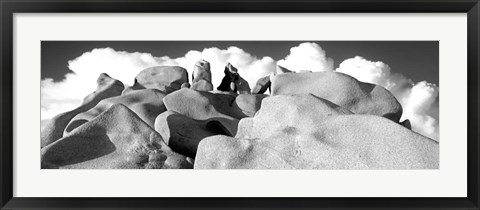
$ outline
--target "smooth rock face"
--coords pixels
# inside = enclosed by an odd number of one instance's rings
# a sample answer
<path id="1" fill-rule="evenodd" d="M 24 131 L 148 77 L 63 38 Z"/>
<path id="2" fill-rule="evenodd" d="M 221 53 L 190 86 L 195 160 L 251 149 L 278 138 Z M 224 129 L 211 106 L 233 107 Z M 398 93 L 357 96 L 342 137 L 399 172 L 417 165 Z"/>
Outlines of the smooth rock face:
<path id="1" fill-rule="evenodd" d="M 192 78 L 192 84 L 193 84 L 198 81 L 203 80 L 210 82 L 212 81 L 212 77 L 210 68 L 210 64 L 209 62 L 202 59 L 195 64 L 195 65 L 193 69 Z"/>
<path id="2" fill-rule="evenodd" d="M 194 83 L 193 84 L 190 88 L 191 88 L 198 91 L 211 91 L 213 90 L 213 86 L 212 83 L 211 83 L 207 81 L 202 79 L 203 80 L 199 80 Z"/>
<path id="3" fill-rule="evenodd" d="M 227 129 L 223 126 L 221 122 L 214 119 L 202 120 L 195 120 L 173 111 L 167 111 L 157 116 L 155 123 L 155 130 L 161 135 L 164 140 L 172 150 L 180 154 L 193 158 L 195 158 L 198 145 L 201 140 L 207 137 L 215 135 L 223 135 L 232 136 Z"/>
<path id="4" fill-rule="evenodd" d="M 118 80 L 112 78 L 106 74 L 102 72 L 99 76 L 97 80 L 97 87 L 96 91 L 90 94 L 84 98 L 82 105 L 75 109 L 58 115 L 53 118 L 46 123 L 42 129 L 41 134 L 41 148 L 61 138 L 66 127 L 73 118 L 80 113 L 84 112 L 92 108 L 98 104 L 102 100 L 111 97 L 117 96 L 121 94 L 124 88 L 123 83 Z"/>
<path id="5" fill-rule="evenodd" d="M 262 102 L 262 107 L 253 118 L 245 118 L 240 121 L 236 138 L 220 135 L 204 138 L 199 144 L 194 169 L 224 169 L 228 168 L 273 169 L 438 169 L 439 151 L 438 143 L 430 139 L 417 134 L 392 121 L 381 117 L 370 115 L 356 115 L 347 110 L 328 101 L 311 95 L 281 96 L 266 97 Z"/>
<path id="6" fill-rule="evenodd" d="M 213 84 L 211 83 L 212 77 L 210 69 L 210 64 L 209 62 L 202 59 L 195 64 L 195 65 L 193 69 L 192 78 L 192 84 L 191 88 L 200 91 L 212 91 L 213 89 Z"/>
<path id="7" fill-rule="evenodd" d="M 214 119 L 218 121 L 233 135 L 235 135 L 237 129 L 238 119 L 245 116 L 241 110 L 233 109 L 230 105 L 235 99 L 235 95 L 213 93 L 193 90 L 194 89 L 181 89 L 170 94 L 164 97 L 163 101 L 167 109 L 167 110 L 176 112 L 195 120 L 209 120 Z"/>
<path id="8" fill-rule="evenodd" d="M 252 91 L 252 94 L 262 94 L 266 92 L 266 90 L 271 88 L 271 84 L 270 77 L 272 75 L 268 75 L 266 76 L 261 78 L 257 80 L 257 82 L 255 86 Z"/>
<path id="9" fill-rule="evenodd" d="M 272 95 L 286 95 L 310 93 L 314 95 L 328 100 L 336 104 L 348 109 L 357 114 L 367 114 L 381 116 L 388 118 L 395 122 L 399 122 L 402 112 L 402 108 L 400 104 L 392 94 L 383 87 L 368 83 L 361 82 L 352 77 L 345 74 L 334 72 L 316 72 L 312 73 L 290 74 L 283 74 L 277 75 L 271 78 Z"/>
<path id="10" fill-rule="evenodd" d="M 41 151 L 42 168 L 53 168 L 106 169 L 110 168 L 117 169 L 142 169 L 191 168 L 192 166 L 185 156 L 180 155 L 172 151 L 163 141 L 160 135 L 149 126 L 134 113 L 122 104 L 116 104 L 111 107 L 100 115 L 76 129 L 68 135 L 45 147 Z"/>
<path id="11" fill-rule="evenodd" d="M 236 93 L 237 92 L 241 94 L 248 94 L 252 91 L 251 90 L 247 81 L 238 74 L 238 70 L 232 65 L 228 62 L 227 64 L 224 71 L 225 75 L 221 83 L 217 88 L 217 90 L 224 91 L 232 92 Z"/>
<path id="12" fill-rule="evenodd" d="M 187 71 L 183 68 L 178 66 L 158 66 L 154 67 L 151 67 L 141 71 L 135 78 L 135 84 L 130 88 L 134 90 L 143 89 L 157 89 L 166 93 L 170 93 L 181 88 L 182 84 L 188 83 L 188 75 Z"/>
<path id="13" fill-rule="evenodd" d="M 145 123 L 153 128 L 155 119 L 158 115 L 167 110 L 162 100 L 166 94 L 156 89 L 143 89 L 141 90 L 133 90 L 124 95 L 113 97 L 100 101 L 96 106 L 89 110 L 78 114 L 74 117 L 66 127 L 64 132 L 64 136 L 68 135 L 68 134 L 81 125 L 93 119 L 102 113 L 107 110 L 112 106 L 116 104 L 122 104 L 127 107 L 139 116 Z"/>
<path id="14" fill-rule="evenodd" d="M 243 116 L 240 115 L 240 118 L 249 117 L 253 117 L 258 110 L 260 109 L 262 100 L 267 97 L 268 97 L 268 95 L 262 94 L 257 94 L 253 95 L 249 94 L 239 94 L 235 99 L 234 103 L 232 104 L 232 108 L 235 110 L 241 110 L 241 112 L 245 115 Z"/>

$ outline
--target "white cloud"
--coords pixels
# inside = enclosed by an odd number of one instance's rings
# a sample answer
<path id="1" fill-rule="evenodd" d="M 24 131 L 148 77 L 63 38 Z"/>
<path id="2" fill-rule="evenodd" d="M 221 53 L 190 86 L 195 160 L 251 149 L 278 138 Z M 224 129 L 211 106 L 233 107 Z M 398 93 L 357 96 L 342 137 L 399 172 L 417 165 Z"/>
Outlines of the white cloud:
<path id="1" fill-rule="evenodd" d="M 239 71 L 240 75 L 246 79 L 252 88 L 259 78 L 276 71 L 276 63 L 294 71 L 304 70 L 319 71 L 333 71 L 333 60 L 327 57 L 325 51 L 315 43 L 303 43 L 298 46 L 292 47 L 289 55 L 277 62 L 270 57 L 258 58 L 237 47 L 230 47 L 226 49 L 213 48 L 207 48 L 201 51 L 192 51 L 186 52 L 185 56 L 177 58 L 163 57 L 155 57 L 149 53 L 115 51 L 111 48 L 94 49 L 68 62 L 68 66 L 74 73 L 68 73 L 63 81 L 55 82 L 50 79 L 42 80 L 41 97 L 41 119 L 48 119 L 60 113 L 71 110 L 80 105 L 83 98 L 96 89 L 96 79 L 100 73 L 106 73 L 128 85 L 132 85 L 135 77 L 140 71 L 151 66 L 166 65 L 177 65 L 186 68 L 190 76 L 195 62 L 203 58 L 211 63 L 212 81 L 215 88 L 219 85 L 224 75 L 223 71 L 226 62 L 232 63 Z M 433 139 L 438 139 L 438 114 L 431 110 L 439 110 L 436 102 L 438 95 L 438 86 L 424 82 L 415 83 L 403 75 L 396 73 L 386 64 L 379 61 L 373 62 L 358 56 L 343 61 L 336 70 L 353 76 L 361 81 L 382 85 L 394 94 L 403 106 L 404 112 L 402 119 L 409 119 L 414 130 Z"/>
<path id="2" fill-rule="evenodd" d="M 148 53 L 137 53 L 120 52 L 110 48 L 104 48 L 102 49 L 94 49 L 68 62 L 68 67 L 75 73 L 69 73 L 65 75 L 65 79 L 59 82 L 55 82 L 51 79 L 46 79 L 41 81 L 41 119 L 48 119 L 53 117 L 58 114 L 74 109 L 80 105 L 84 97 L 96 90 L 96 80 L 100 73 L 107 73 L 112 77 L 120 80 L 125 84 L 132 85 L 135 77 L 139 71 L 145 68 L 169 62 L 171 59 L 167 57 L 157 58 Z"/>
<path id="3" fill-rule="evenodd" d="M 342 62 L 337 69 L 337 71 L 350 75 L 361 81 L 377 84 L 381 85 L 385 87 L 387 86 L 388 80 L 391 74 L 391 70 L 389 66 L 382 62 L 376 61 L 378 62 L 373 62 L 365 59 L 357 55 L 356 57 L 348 59 Z"/>
<path id="4" fill-rule="evenodd" d="M 409 119 L 412 124 L 412 129 L 424 135 L 434 139 L 438 140 L 439 136 L 438 121 L 439 120 L 428 114 L 432 107 L 434 105 L 439 93 L 438 87 L 436 85 L 425 82 L 427 81 L 423 81 L 416 84 L 409 90 L 409 94 L 401 99 L 403 103 L 401 104 L 404 108 L 404 118 Z"/>
<path id="5" fill-rule="evenodd" d="M 290 48 L 290 54 L 284 59 L 278 61 L 278 64 L 290 70 L 297 71 L 304 70 L 308 70 L 316 72 L 317 71 L 332 71 L 334 63 L 333 59 L 327 57 L 325 52 L 318 44 L 314 43 L 302 43 L 298 46 Z"/>
<path id="6" fill-rule="evenodd" d="M 258 58 L 248 53 L 237 47 L 230 47 L 227 49 L 212 48 L 204 49 L 203 51 L 188 51 L 184 57 L 177 58 L 163 57 L 155 57 L 149 53 L 116 51 L 111 48 L 94 49 L 68 62 L 68 68 L 74 72 L 66 75 L 64 80 L 59 82 L 55 82 L 51 79 L 42 80 L 41 85 L 41 119 L 50 119 L 56 115 L 73 109 L 79 106 L 83 98 L 96 89 L 96 79 L 100 73 L 106 73 L 112 77 L 121 81 L 127 85 L 133 85 L 135 76 L 142 70 L 149 67 L 162 65 L 171 66 L 177 65 L 185 68 L 191 76 L 195 62 L 203 58 L 211 63 L 212 81 L 215 89 L 220 84 L 224 74 L 224 67 L 228 61 L 238 68 L 240 75 L 247 80 L 252 88 L 255 86 L 257 79 L 270 73 L 275 71 L 276 65 L 275 61 L 269 57 Z"/>
<path id="7" fill-rule="evenodd" d="M 409 119 L 412 125 L 412 129 L 417 132 L 430 138 L 438 140 L 439 136 L 438 125 L 438 116 L 432 116 L 431 111 L 433 109 L 438 109 L 436 101 L 438 96 L 438 87 L 425 81 L 419 82 L 415 84 L 412 80 L 407 78 L 403 75 L 396 73 L 392 73 L 391 68 L 386 64 L 379 61 L 373 62 L 359 56 L 353 58 L 347 59 L 340 64 L 336 71 L 344 73 L 352 76 L 363 82 L 366 82 L 381 85 L 390 91 L 402 105 L 403 111 L 402 120 Z"/>

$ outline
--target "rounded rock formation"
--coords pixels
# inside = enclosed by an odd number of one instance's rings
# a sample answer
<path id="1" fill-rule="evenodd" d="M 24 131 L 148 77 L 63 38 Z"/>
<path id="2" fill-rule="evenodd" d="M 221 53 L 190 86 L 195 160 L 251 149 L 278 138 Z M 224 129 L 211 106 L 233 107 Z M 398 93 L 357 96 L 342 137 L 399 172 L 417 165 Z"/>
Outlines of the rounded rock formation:
<path id="1" fill-rule="evenodd" d="M 400 125 L 382 117 L 370 115 L 357 115 L 329 101 L 310 95 L 302 95 L 288 96 L 281 95 L 265 98 L 262 103 L 262 107 L 253 118 L 245 118 L 240 121 L 237 133 L 235 137 L 220 135 L 205 138 L 199 143 L 195 162 L 194 169 L 434 169 L 438 168 L 439 152 L 438 143 L 409 130 Z"/>
<path id="2" fill-rule="evenodd" d="M 348 75 L 342 73 L 332 72 L 313 72 L 315 73 L 283 74 L 277 75 L 271 78 L 272 95 L 312 94 L 321 98 L 326 99 L 351 111 L 357 114 L 368 114 L 386 117 L 395 122 L 399 122 L 402 112 L 402 107 L 395 97 L 387 90 L 380 86 L 368 83 L 363 83 Z"/>

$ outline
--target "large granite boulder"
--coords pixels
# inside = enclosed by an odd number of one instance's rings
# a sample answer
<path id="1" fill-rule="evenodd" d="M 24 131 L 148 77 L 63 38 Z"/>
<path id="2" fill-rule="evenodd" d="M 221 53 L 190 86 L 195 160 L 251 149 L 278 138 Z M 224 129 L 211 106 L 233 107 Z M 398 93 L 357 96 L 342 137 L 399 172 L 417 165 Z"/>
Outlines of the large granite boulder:
<path id="1" fill-rule="evenodd" d="M 205 80 L 199 80 L 192 84 L 191 88 L 198 91 L 212 91 L 213 89 L 213 85 L 212 83 Z"/>
<path id="2" fill-rule="evenodd" d="M 335 72 L 316 72 L 312 73 L 290 74 L 280 74 L 273 77 L 271 83 L 272 95 L 286 95 L 310 93 L 316 96 L 323 98 L 352 111 L 357 114 L 366 114 L 382 116 L 390 119 L 395 122 L 399 122 L 402 112 L 402 107 L 395 97 L 387 90 L 380 86 L 368 83 L 363 83 L 348 75 Z"/>
<path id="3" fill-rule="evenodd" d="M 225 75 L 221 82 L 221 83 L 217 88 L 217 90 L 237 93 L 244 94 L 248 94 L 252 91 L 251 90 L 247 81 L 239 75 L 238 71 L 234 66 L 229 63 L 227 63 L 224 72 Z"/>
<path id="4" fill-rule="evenodd" d="M 61 138 L 66 127 L 74 117 L 80 113 L 85 112 L 90 109 L 97 105 L 101 100 L 112 97 L 117 96 L 121 94 L 124 88 L 123 83 L 118 80 L 112 78 L 108 75 L 103 73 L 98 76 L 97 82 L 97 89 L 92 93 L 85 97 L 81 105 L 75 109 L 58 115 L 53 118 L 47 122 L 42 126 L 41 135 L 41 148 Z"/>
<path id="5" fill-rule="evenodd" d="M 382 117 L 371 115 L 357 115 L 327 100 L 309 94 L 307 95 L 281 95 L 265 98 L 262 102 L 262 107 L 253 118 L 245 118 L 240 121 L 237 133 L 235 137 L 220 135 L 205 138 L 199 143 L 194 168 L 199 169 L 228 169 L 232 168 L 265 169 L 439 169 L 439 147 L 437 142 L 409 130 L 400 125 Z"/>
<path id="6" fill-rule="evenodd" d="M 192 161 L 183 156 L 172 151 L 165 143 L 159 134 L 148 125 L 133 112 L 125 106 L 121 104 L 116 104 L 92 120 L 82 125 L 66 136 L 41 149 L 41 156 L 42 168 L 61 168 L 68 169 L 72 168 L 87 169 L 163 169 L 171 168 L 175 169 L 192 167 Z"/>
<path id="7" fill-rule="evenodd" d="M 241 117 L 245 116 L 241 110 L 233 109 L 230 105 L 234 102 L 236 95 L 198 91 L 184 88 L 168 95 L 164 97 L 163 101 L 167 109 L 167 110 L 176 112 L 195 120 L 207 120 L 214 119 L 220 122 L 232 135 L 236 134 L 238 122 Z"/>
<path id="8" fill-rule="evenodd" d="M 167 111 L 157 116 L 155 123 L 155 130 L 161 135 L 164 140 L 172 150 L 180 154 L 193 158 L 195 158 L 198 144 L 204 138 L 215 135 L 223 135 L 232 136 L 229 130 L 224 127 L 221 122 L 213 118 L 205 120 L 195 120 L 173 111 Z"/>
<path id="9" fill-rule="evenodd" d="M 200 91 L 211 91 L 213 90 L 212 77 L 210 69 L 210 63 L 207 61 L 202 59 L 197 62 L 196 63 L 193 69 L 192 78 L 192 84 L 191 88 Z"/>
<path id="10" fill-rule="evenodd" d="M 210 67 L 210 63 L 207 61 L 202 59 L 195 63 L 193 70 L 192 77 L 192 84 L 193 84 L 198 81 L 203 80 L 210 82 L 212 82 L 212 77 Z"/>
<path id="11" fill-rule="evenodd" d="M 235 115 L 240 118 L 249 117 L 253 117 L 258 110 L 260 109 L 262 100 L 267 97 L 269 96 L 265 94 L 253 94 L 255 95 L 247 94 L 239 94 L 235 99 L 235 100 L 231 106 L 233 110 L 240 110 L 243 114 L 244 115 L 239 114 Z M 239 111 L 235 111 L 236 114 Z"/>
<path id="12" fill-rule="evenodd" d="M 271 89 L 271 84 L 270 77 L 274 75 L 267 75 L 257 80 L 256 84 L 251 93 L 254 94 L 262 94 L 266 92 L 268 90 L 266 89 Z"/>
<path id="13" fill-rule="evenodd" d="M 152 128 L 154 127 L 155 118 L 162 112 L 167 111 L 162 99 L 167 95 L 157 89 L 142 89 L 140 90 L 133 90 L 124 95 L 108 98 L 99 102 L 96 106 L 89 110 L 76 115 L 65 128 L 64 135 L 67 135 L 75 129 L 81 125 L 93 119 L 107 110 L 112 106 L 116 104 L 122 104 L 127 107 L 139 116 L 139 118 Z"/>
<path id="14" fill-rule="evenodd" d="M 188 83 L 188 75 L 187 71 L 183 68 L 178 66 L 154 66 L 141 71 L 135 78 L 134 85 L 128 88 L 124 91 L 124 94 L 130 92 L 128 91 L 143 89 L 157 89 L 163 92 L 170 93 L 177 90 L 181 88 L 184 83 Z"/>

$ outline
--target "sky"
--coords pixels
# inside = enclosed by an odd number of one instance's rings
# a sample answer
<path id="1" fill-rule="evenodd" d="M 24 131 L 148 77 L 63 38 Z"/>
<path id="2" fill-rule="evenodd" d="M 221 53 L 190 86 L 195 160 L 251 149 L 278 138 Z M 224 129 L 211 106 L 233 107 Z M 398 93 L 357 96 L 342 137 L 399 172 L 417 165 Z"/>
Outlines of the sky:
<path id="1" fill-rule="evenodd" d="M 291 70 L 336 71 L 348 74 L 361 81 L 381 85 L 389 90 L 399 100 L 404 110 L 403 119 L 409 119 L 414 130 L 428 137 L 438 140 L 439 135 L 438 126 L 439 48 L 437 41 L 41 41 L 41 119 L 48 119 L 60 113 L 73 109 L 79 105 L 84 97 L 95 90 L 98 75 L 104 72 L 128 85 L 132 85 L 134 78 L 139 71 L 152 66 L 161 65 L 179 65 L 191 72 L 194 63 L 200 59 L 206 59 L 211 63 L 212 77 L 215 88 L 220 83 L 225 63 L 230 62 L 239 69 L 239 73 L 253 87 L 257 79 L 275 71 L 276 64 L 284 66 Z"/>

